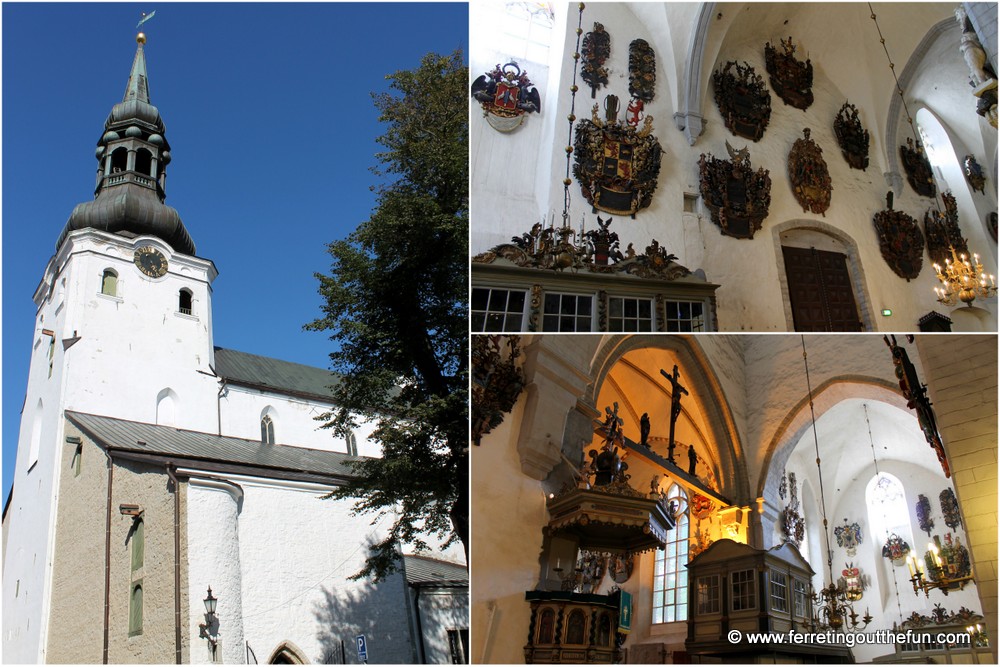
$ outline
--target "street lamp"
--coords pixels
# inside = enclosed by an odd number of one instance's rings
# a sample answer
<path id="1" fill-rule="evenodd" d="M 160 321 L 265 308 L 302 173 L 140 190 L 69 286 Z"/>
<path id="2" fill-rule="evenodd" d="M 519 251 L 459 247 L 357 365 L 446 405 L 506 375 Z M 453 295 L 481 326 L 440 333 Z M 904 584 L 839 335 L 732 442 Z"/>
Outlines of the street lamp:
<path id="1" fill-rule="evenodd" d="M 209 585 L 207 597 L 203 600 L 206 612 L 205 615 L 206 622 L 199 624 L 200 632 L 200 637 L 208 639 L 210 648 L 214 657 L 218 641 L 217 634 L 213 635 L 211 631 L 212 626 L 218 622 L 216 615 L 216 610 L 218 599 L 212 595 L 212 590 Z"/>

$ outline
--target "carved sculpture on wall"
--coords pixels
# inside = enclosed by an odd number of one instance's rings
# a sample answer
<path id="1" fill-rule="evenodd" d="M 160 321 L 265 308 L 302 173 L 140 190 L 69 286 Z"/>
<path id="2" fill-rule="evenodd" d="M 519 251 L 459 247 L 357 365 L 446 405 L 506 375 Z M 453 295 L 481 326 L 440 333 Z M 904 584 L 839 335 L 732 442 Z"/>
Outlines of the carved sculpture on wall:
<path id="1" fill-rule="evenodd" d="M 522 370 L 518 365 L 520 337 L 515 335 L 503 337 L 495 335 L 478 335 L 472 337 L 472 390 L 470 419 L 473 445 L 479 445 L 482 437 L 502 422 L 506 413 L 512 409 L 525 384 Z"/>
<path id="2" fill-rule="evenodd" d="M 892 209 L 892 194 L 890 190 L 887 197 L 887 209 L 876 213 L 873 221 L 883 258 L 896 274 L 908 281 L 917 277 L 921 270 L 924 245 L 924 239 L 915 219 L 903 212 Z"/>
<path id="3" fill-rule="evenodd" d="M 967 240 L 963 237 L 959 226 L 957 204 L 950 191 L 941 194 L 946 211 L 941 212 L 932 207 L 924 215 L 924 226 L 928 253 L 933 262 L 943 266 L 951 257 L 950 248 L 954 247 L 958 253 L 969 255 Z"/>
<path id="4" fill-rule="evenodd" d="M 906 557 L 910 551 L 910 545 L 897 534 L 892 533 L 887 539 L 882 549 L 882 556 L 892 561 L 894 565 L 901 566 L 905 563 Z"/>
<path id="5" fill-rule="evenodd" d="M 810 137 L 811 130 L 807 128 L 803 129 L 804 138 L 796 140 L 788 157 L 788 171 L 794 195 L 805 212 L 819 213 L 825 217 L 825 211 L 829 208 L 832 191 L 832 183 L 826 163 L 822 156 L 822 150 Z"/>
<path id="6" fill-rule="evenodd" d="M 918 525 L 930 538 L 934 525 L 934 521 L 931 515 L 931 505 L 929 500 L 926 495 L 919 493 L 915 507 L 916 515 L 918 519 Z"/>
<path id="7" fill-rule="evenodd" d="M 629 53 L 629 91 L 631 96 L 640 100 L 645 103 L 651 102 L 655 94 L 656 70 L 655 55 L 654 51 L 647 41 L 639 38 L 630 42 Z"/>
<path id="8" fill-rule="evenodd" d="M 794 55 L 796 48 L 790 35 L 789 40 L 780 39 L 782 48 L 780 52 L 768 42 L 765 47 L 765 61 L 766 69 L 770 76 L 770 83 L 775 92 L 786 104 L 805 111 L 812 103 L 814 98 L 811 88 L 813 80 L 813 69 L 809 58 L 804 62 L 797 60 Z"/>
<path id="9" fill-rule="evenodd" d="M 480 103 L 484 111 L 484 116 L 493 128 L 502 132 L 509 132 L 519 127 L 527 113 L 539 112 L 541 108 L 540 95 L 524 71 L 523 73 L 517 63 L 512 61 L 502 66 L 498 64 L 494 69 L 479 77 L 473 83 L 471 89 L 472 96 Z"/>
<path id="10" fill-rule="evenodd" d="M 713 74 L 715 100 L 727 128 L 736 135 L 756 142 L 761 139 L 770 119 L 771 109 L 770 94 L 765 85 L 762 77 L 758 75 L 749 63 L 740 64 L 734 61 L 728 61 L 724 67 Z"/>
<path id="11" fill-rule="evenodd" d="M 788 478 L 790 498 L 788 504 L 782 514 L 781 521 L 782 532 L 786 542 L 791 542 L 797 546 L 801 545 L 804 535 L 804 519 L 801 515 L 797 490 L 797 486 L 795 473 L 788 473 Z"/>
<path id="12" fill-rule="evenodd" d="M 939 499 L 942 513 L 946 525 L 953 530 L 962 524 L 960 509 L 954 491 L 950 488 L 945 488 L 939 495 Z"/>
<path id="13" fill-rule="evenodd" d="M 754 172 L 747 147 L 737 151 L 726 143 L 731 160 L 727 161 L 715 158 L 711 155 L 701 154 L 699 161 L 700 192 L 711 214 L 712 221 L 718 225 L 723 234 L 737 238 L 752 239 L 755 232 L 760 229 L 769 209 L 771 183 L 768 170 L 761 168 Z"/>
<path id="14" fill-rule="evenodd" d="M 998 212 L 995 211 L 988 214 L 987 219 L 987 227 L 993 240 L 996 241 L 998 240 Z"/>
<path id="15" fill-rule="evenodd" d="M 900 154 L 903 166 L 907 176 L 907 180 L 911 187 L 920 195 L 932 198 L 936 197 L 936 189 L 933 178 L 933 171 L 920 140 L 914 144 L 913 138 L 907 138 L 907 146 L 900 146 Z"/>
<path id="16" fill-rule="evenodd" d="M 855 105 L 845 102 L 836 116 L 834 124 L 835 133 L 843 155 L 845 159 L 852 168 L 866 170 L 869 163 L 869 133 L 863 126 L 859 118 L 859 114 Z"/>
<path id="17" fill-rule="evenodd" d="M 907 401 L 907 407 L 917 412 L 918 423 L 928 443 L 934 451 L 942 467 L 945 477 L 950 478 L 950 468 L 936 424 L 936 419 L 927 394 L 927 387 L 920 381 L 914 366 L 908 357 L 907 350 L 898 344 L 895 335 L 884 336 L 884 340 L 891 351 L 897 379 L 904 397 Z"/>
<path id="18" fill-rule="evenodd" d="M 575 160 L 573 174 L 581 185 L 583 195 L 594 209 L 622 215 L 634 216 L 636 212 L 649 206 L 657 186 L 662 150 L 656 137 L 651 134 L 653 117 L 645 116 L 642 129 L 638 129 L 618 119 L 619 103 L 617 96 L 609 95 L 605 100 L 605 120 L 598 117 L 598 105 L 594 104 L 591 120 L 581 120 L 577 127 L 574 146 Z"/>
<path id="19" fill-rule="evenodd" d="M 596 98 L 596 93 L 598 89 L 608 84 L 608 70 L 604 65 L 610 54 L 610 36 L 601 23 L 595 21 L 593 31 L 586 33 L 583 39 L 581 54 L 582 58 L 581 77 L 592 89 L 592 98 Z"/>
<path id="20" fill-rule="evenodd" d="M 842 575 L 838 580 L 837 587 L 845 592 L 845 597 L 850 601 L 854 602 L 862 599 L 864 590 L 871 585 L 870 576 L 862 573 L 860 568 L 854 566 L 853 562 L 848 562 L 842 571 Z"/>
<path id="21" fill-rule="evenodd" d="M 976 113 L 987 119 L 994 128 L 998 128 L 998 86 L 996 73 L 988 62 L 986 53 L 964 8 L 961 4 L 955 11 L 956 18 L 962 29 L 960 49 L 969 68 L 970 76 L 969 84 L 973 89 L 973 95 L 978 98 Z"/>
<path id="22" fill-rule="evenodd" d="M 965 155 L 963 162 L 964 171 L 966 178 L 973 190 L 985 195 L 985 186 L 986 178 L 981 167 L 973 155 Z"/>

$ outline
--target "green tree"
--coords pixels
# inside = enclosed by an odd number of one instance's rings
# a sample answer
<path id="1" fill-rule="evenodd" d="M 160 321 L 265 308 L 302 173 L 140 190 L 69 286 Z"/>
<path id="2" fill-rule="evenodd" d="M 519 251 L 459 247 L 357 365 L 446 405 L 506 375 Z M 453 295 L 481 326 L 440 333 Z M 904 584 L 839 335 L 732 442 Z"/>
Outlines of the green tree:
<path id="1" fill-rule="evenodd" d="M 468 253 L 468 168 L 467 71 L 460 51 L 448 56 L 426 54 L 418 68 L 389 74 L 390 92 L 372 95 L 387 132 L 377 140 L 386 150 L 377 154 L 380 165 L 372 170 L 387 181 L 377 188 L 377 205 L 370 218 L 347 237 L 327 246 L 333 262 L 329 275 L 317 274 L 324 303 L 323 316 L 305 327 L 329 332 L 340 348 L 330 355 L 333 370 L 343 376 L 332 388 L 336 408 L 319 418 L 341 437 L 359 418 L 377 423 L 373 438 L 381 444 L 383 457 L 355 462 L 356 479 L 332 492 L 329 497 L 354 499 L 354 514 L 395 517 L 386 539 L 374 545 L 364 568 L 353 576 L 383 578 L 397 568 L 397 542 L 406 542 L 423 549 L 422 530 L 438 535 L 450 544 L 459 539 L 468 553 L 467 273 Z"/>

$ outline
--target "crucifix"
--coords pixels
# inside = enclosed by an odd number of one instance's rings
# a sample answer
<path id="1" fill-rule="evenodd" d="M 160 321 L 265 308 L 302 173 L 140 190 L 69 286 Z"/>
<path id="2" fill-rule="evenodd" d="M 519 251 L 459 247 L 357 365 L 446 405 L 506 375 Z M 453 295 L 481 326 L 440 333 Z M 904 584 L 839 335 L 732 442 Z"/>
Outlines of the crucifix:
<path id="1" fill-rule="evenodd" d="M 675 463 L 674 458 L 675 441 L 674 437 L 675 433 L 675 425 L 681 411 L 680 403 L 682 395 L 689 395 L 688 391 L 679 382 L 679 376 L 678 367 L 675 363 L 672 375 L 661 369 L 660 372 L 671 384 L 671 407 L 668 452 L 668 459 L 671 463 Z"/>

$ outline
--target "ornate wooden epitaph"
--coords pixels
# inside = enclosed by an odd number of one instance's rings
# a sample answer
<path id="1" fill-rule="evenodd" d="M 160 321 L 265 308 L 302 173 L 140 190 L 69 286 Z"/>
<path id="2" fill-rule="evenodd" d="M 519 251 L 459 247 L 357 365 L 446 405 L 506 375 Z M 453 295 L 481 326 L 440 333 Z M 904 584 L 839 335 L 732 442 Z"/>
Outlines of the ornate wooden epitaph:
<path id="1" fill-rule="evenodd" d="M 509 132 L 520 126 L 526 113 L 539 112 L 541 108 L 540 95 L 524 71 L 523 73 L 516 62 L 511 61 L 502 66 L 498 65 L 492 70 L 477 78 L 471 86 L 471 94 L 481 105 L 484 111 L 484 116 L 492 127 L 502 132 Z"/>
<path id="2" fill-rule="evenodd" d="M 836 116 L 834 123 L 835 133 L 844 158 L 852 168 L 866 170 L 869 163 L 869 133 L 861 124 L 857 108 L 852 104 L 845 102 Z"/>
<path id="3" fill-rule="evenodd" d="M 591 87 L 592 98 L 596 98 L 596 93 L 598 89 L 608 84 L 608 70 L 604 65 L 610 54 L 610 36 L 601 23 L 595 21 L 593 31 L 587 33 L 584 37 L 582 43 L 582 59 L 581 78 Z"/>
<path id="4" fill-rule="evenodd" d="M 770 77 L 771 86 L 784 103 L 798 109 L 805 110 L 812 104 L 814 97 L 811 89 L 813 78 L 813 69 L 809 58 L 804 62 L 797 60 L 794 55 L 796 47 L 790 36 L 787 41 L 780 39 L 782 50 L 779 51 L 768 42 L 765 47 L 765 61 L 766 69 Z"/>
<path id="5" fill-rule="evenodd" d="M 907 138 L 907 146 L 900 146 L 900 155 L 910 186 L 920 195 L 932 198 L 936 197 L 936 188 L 934 183 L 932 169 L 921 143 L 917 141 L 915 145 L 912 138 Z"/>
<path id="6" fill-rule="evenodd" d="M 951 259 L 950 247 L 954 247 L 958 253 L 969 255 L 967 240 L 963 237 L 959 227 L 957 202 L 949 191 L 942 193 L 942 198 L 945 208 L 945 212 L 940 212 L 933 208 L 929 209 L 924 215 L 924 225 L 928 254 L 933 262 L 944 267 L 946 259 Z"/>
<path id="7" fill-rule="evenodd" d="M 830 204 L 832 191 L 832 183 L 826 163 L 822 156 L 822 150 L 810 137 L 811 130 L 807 128 L 803 129 L 804 138 L 796 140 L 788 158 L 788 173 L 792 185 L 793 195 L 806 212 L 819 213 L 824 215 Z"/>
<path id="8" fill-rule="evenodd" d="M 741 64 L 730 60 L 723 68 L 712 75 L 715 89 L 715 99 L 726 126 L 734 134 L 756 142 L 761 139 L 770 119 L 771 107 L 770 94 L 762 79 L 748 62 Z"/>
<path id="9" fill-rule="evenodd" d="M 755 232 L 760 229 L 769 209 L 771 183 L 768 170 L 761 168 L 754 172 L 747 147 L 737 151 L 726 142 L 727 149 L 732 159 L 728 161 L 715 158 L 711 155 L 701 154 L 699 162 L 700 188 L 702 196 L 710 211 L 713 222 L 718 225 L 723 235 L 752 239 Z"/>
<path id="10" fill-rule="evenodd" d="M 908 281 L 917 277 L 922 267 L 922 258 L 924 246 L 924 239 L 915 219 L 901 211 L 892 210 L 890 200 L 888 209 L 876 213 L 873 220 L 883 258 L 896 274 Z"/>

